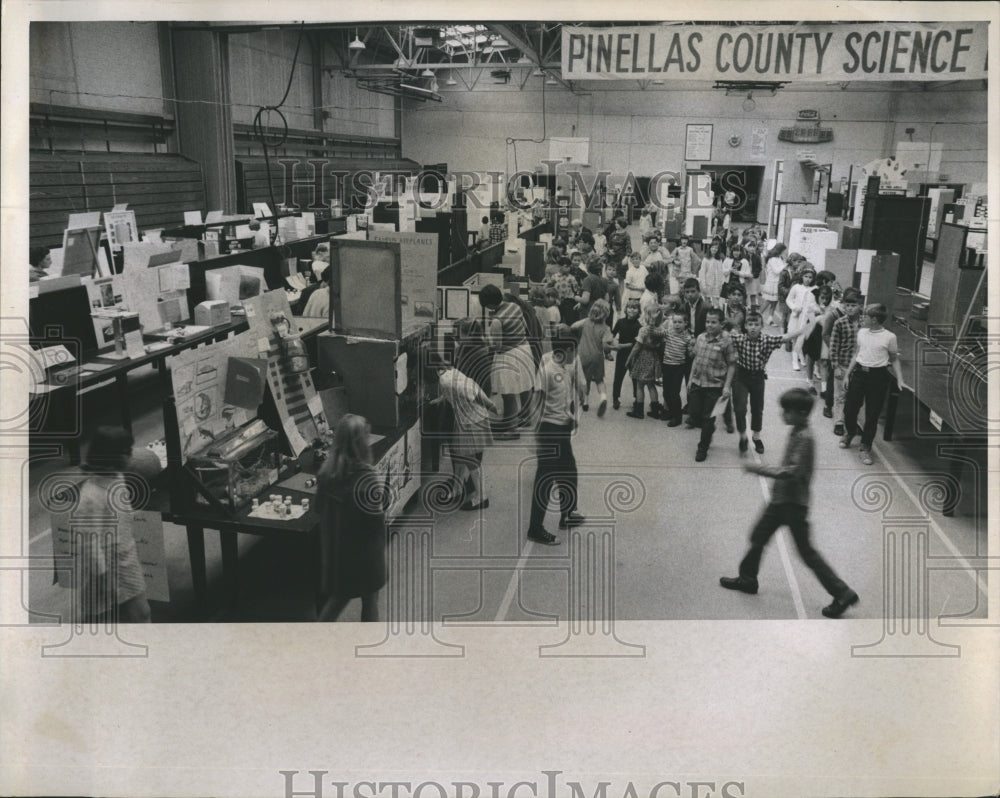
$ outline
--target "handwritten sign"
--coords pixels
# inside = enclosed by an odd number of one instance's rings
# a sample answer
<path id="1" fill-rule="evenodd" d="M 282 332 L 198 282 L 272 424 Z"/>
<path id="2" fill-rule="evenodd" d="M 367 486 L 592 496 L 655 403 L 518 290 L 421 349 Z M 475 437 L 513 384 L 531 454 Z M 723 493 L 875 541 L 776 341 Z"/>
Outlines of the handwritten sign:
<path id="1" fill-rule="evenodd" d="M 839 24 L 727 27 L 705 25 L 667 26 L 563 27 L 562 32 L 562 73 L 567 80 L 676 79 L 693 80 L 898 81 L 952 81 L 960 79 L 986 79 L 987 22 L 902 23 Z"/>

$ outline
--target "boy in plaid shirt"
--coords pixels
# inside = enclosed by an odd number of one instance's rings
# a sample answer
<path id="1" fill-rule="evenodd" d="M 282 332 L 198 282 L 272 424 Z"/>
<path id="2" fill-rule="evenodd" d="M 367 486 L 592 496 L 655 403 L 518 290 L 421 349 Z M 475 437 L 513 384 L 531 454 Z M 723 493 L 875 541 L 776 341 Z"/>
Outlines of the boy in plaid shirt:
<path id="1" fill-rule="evenodd" d="M 720 398 L 729 398 L 736 365 L 736 356 L 731 337 L 722 330 L 722 310 L 709 308 L 704 317 L 705 331 L 690 343 L 688 348 L 693 360 L 689 376 L 688 406 L 690 417 L 688 426 L 692 428 L 701 426 L 701 435 L 695 458 L 696 462 L 704 462 L 715 431 L 715 418 L 713 411 Z"/>
<path id="2" fill-rule="evenodd" d="M 844 435 L 844 409 L 846 393 L 846 377 L 857 343 L 857 335 L 860 324 L 861 302 L 861 294 L 856 288 L 849 288 L 844 291 L 841 306 L 844 315 L 835 321 L 830 333 L 829 354 L 830 362 L 833 369 L 833 413 L 835 421 L 834 434 L 840 436 Z"/>
<path id="3" fill-rule="evenodd" d="M 751 414 L 751 430 L 756 452 L 764 453 L 764 446 L 760 438 L 762 422 L 766 374 L 765 367 L 772 353 L 788 341 L 792 341 L 806 332 L 807 327 L 802 327 L 798 332 L 779 335 L 763 334 L 763 319 L 760 312 L 752 309 L 746 316 L 744 332 L 734 330 L 730 333 L 736 352 L 736 369 L 733 385 L 733 403 L 739 435 L 739 450 L 742 455 L 748 451 L 748 441 L 746 433 L 746 416 L 748 397 Z"/>

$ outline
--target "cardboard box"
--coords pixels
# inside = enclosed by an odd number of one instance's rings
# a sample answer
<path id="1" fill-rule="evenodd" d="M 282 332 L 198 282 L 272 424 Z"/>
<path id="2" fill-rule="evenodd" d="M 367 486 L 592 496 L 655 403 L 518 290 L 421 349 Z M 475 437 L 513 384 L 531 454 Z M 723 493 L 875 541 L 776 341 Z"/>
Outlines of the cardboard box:
<path id="1" fill-rule="evenodd" d="M 195 325 L 206 326 L 216 326 L 228 323 L 230 320 L 230 306 L 228 301 L 224 300 L 207 300 L 200 303 L 195 307 L 194 318 Z"/>

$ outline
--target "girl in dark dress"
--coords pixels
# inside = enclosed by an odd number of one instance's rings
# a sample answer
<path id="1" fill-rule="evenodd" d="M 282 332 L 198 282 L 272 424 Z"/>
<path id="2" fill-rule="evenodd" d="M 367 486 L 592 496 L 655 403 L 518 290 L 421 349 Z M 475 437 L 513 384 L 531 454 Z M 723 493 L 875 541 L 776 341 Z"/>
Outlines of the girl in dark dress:
<path id="1" fill-rule="evenodd" d="M 387 537 L 384 510 L 388 492 L 372 466 L 368 439 L 368 425 L 364 417 L 348 414 L 341 419 L 336 428 L 333 452 L 318 476 L 316 503 L 320 516 L 322 592 L 326 599 L 318 617 L 318 621 L 335 621 L 352 598 L 360 597 L 362 601 L 362 622 L 378 621 L 377 594 L 387 580 L 385 554 Z"/>

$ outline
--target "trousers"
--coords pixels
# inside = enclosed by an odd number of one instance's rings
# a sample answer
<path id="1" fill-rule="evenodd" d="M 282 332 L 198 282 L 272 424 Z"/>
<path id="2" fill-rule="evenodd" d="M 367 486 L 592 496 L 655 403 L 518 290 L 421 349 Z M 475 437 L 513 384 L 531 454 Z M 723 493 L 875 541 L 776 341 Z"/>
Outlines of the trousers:
<path id="1" fill-rule="evenodd" d="M 722 387 L 705 387 L 695 384 L 689 386 L 688 403 L 689 413 L 692 418 L 698 422 L 701 428 L 701 433 L 698 449 L 707 450 L 713 438 L 716 425 L 716 420 L 712 412 L 722 393 Z"/>
<path id="2" fill-rule="evenodd" d="M 680 391 L 687 372 L 686 364 L 674 364 L 662 363 L 662 384 L 664 399 L 664 404 L 667 408 L 668 418 L 672 420 L 680 420 L 682 416 L 682 405 Z"/>
<path id="3" fill-rule="evenodd" d="M 732 404 L 734 409 L 736 425 L 740 434 L 744 434 L 747 428 L 746 419 L 747 405 L 749 400 L 751 419 L 750 427 L 753 432 L 760 432 L 762 428 L 765 382 L 765 376 L 763 372 L 753 372 L 737 367 L 732 386 Z"/>
<path id="4" fill-rule="evenodd" d="M 844 418 L 845 428 L 848 435 L 858 435 L 857 417 L 863 405 L 865 412 L 864 428 L 861 432 L 861 444 L 868 447 L 872 446 L 877 430 L 878 420 L 888 393 L 892 377 L 888 368 L 873 368 L 867 371 L 857 365 L 849 375 L 844 406 Z"/>
<path id="5" fill-rule="evenodd" d="M 544 528 L 544 520 L 553 488 L 559 488 L 560 512 L 563 517 L 577 509 L 578 471 L 571 440 L 572 424 L 563 425 L 541 422 L 537 434 L 538 450 L 537 467 L 532 490 L 529 530 L 538 530 Z"/>
<path id="6" fill-rule="evenodd" d="M 788 526 L 801 559 L 813 572 L 830 595 L 836 598 L 845 594 L 850 589 L 837 575 L 817 550 L 813 548 L 810 539 L 810 525 L 808 521 L 808 506 L 789 503 L 772 504 L 767 506 L 751 532 L 749 549 L 739 566 L 739 573 L 742 578 L 757 579 L 761 558 L 765 547 L 775 532 L 782 526 Z"/>
<path id="7" fill-rule="evenodd" d="M 628 350 L 619 350 L 615 356 L 615 368 L 613 384 L 612 398 L 620 400 L 621 394 L 621 390 L 625 376 L 628 370 L 627 364 L 628 356 L 627 354 Z M 633 397 L 636 397 L 636 391 L 635 380 L 632 380 L 633 390 Z"/>

